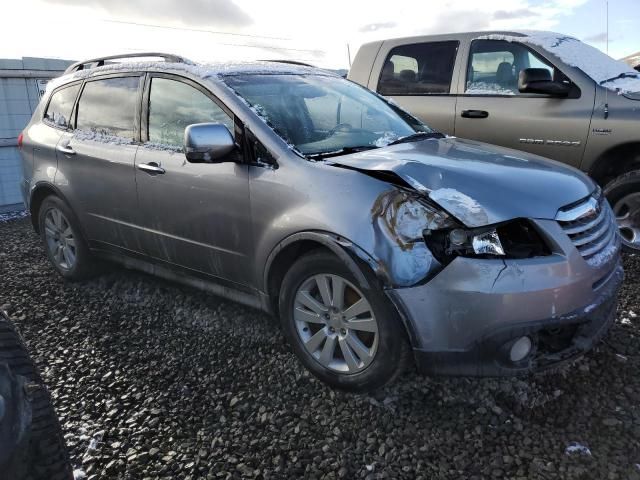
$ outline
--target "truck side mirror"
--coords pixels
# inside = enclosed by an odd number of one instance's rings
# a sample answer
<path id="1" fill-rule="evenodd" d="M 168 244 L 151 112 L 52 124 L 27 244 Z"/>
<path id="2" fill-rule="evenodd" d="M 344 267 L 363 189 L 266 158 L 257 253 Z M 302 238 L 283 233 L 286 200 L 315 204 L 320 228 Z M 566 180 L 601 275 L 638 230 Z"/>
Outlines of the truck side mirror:
<path id="1" fill-rule="evenodd" d="M 184 135 L 184 149 L 187 160 L 193 163 L 219 163 L 227 161 L 234 161 L 230 159 L 226 160 L 235 147 L 235 142 L 228 129 L 225 125 L 217 123 L 201 123 L 190 125 L 186 127 Z"/>
<path id="2" fill-rule="evenodd" d="M 569 94 L 570 86 L 566 84 L 558 82 L 554 82 L 551 77 L 551 72 L 544 68 L 529 68 L 519 71 L 518 88 L 520 93 L 528 93 L 545 94 L 560 97 L 565 97 Z"/>

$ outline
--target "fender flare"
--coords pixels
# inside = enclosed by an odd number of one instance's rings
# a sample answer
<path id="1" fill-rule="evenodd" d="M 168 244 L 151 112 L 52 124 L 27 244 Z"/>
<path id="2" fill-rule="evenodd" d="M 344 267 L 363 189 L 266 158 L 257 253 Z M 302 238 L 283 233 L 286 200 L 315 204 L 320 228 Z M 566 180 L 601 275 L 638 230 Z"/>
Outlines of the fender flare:
<path id="1" fill-rule="evenodd" d="M 371 282 L 364 273 L 356 258 L 364 262 L 370 267 L 373 274 L 380 280 L 383 289 L 392 288 L 392 283 L 387 274 L 387 270 L 374 258 L 356 244 L 342 236 L 323 231 L 307 231 L 293 234 L 283 240 L 273 248 L 267 259 L 263 280 L 264 292 L 269 292 L 269 277 L 273 263 L 278 254 L 288 246 L 301 241 L 310 240 L 320 244 L 327 248 L 339 257 L 354 275 L 357 280 L 367 289 L 371 289 Z M 394 300 L 393 296 L 387 295 L 391 303 L 396 310 L 412 345 L 416 345 L 416 336 L 415 329 L 401 305 Z"/>
<path id="2" fill-rule="evenodd" d="M 385 274 L 378 261 L 357 245 L 351 241 L 339 235 L 324 231 L 305 231 L 292 234 L 284 239 L 274 247 L 267 258 L 263 276 L 263 284 L 264 292 L 269 292 L 269 277 L 273 263 L 278 254 L 287 247 L 297 242 L 308 240 L 318 243 L 327 248 L 340 258 L 354 275 L 359 282 L 366 288 L 371 288 L 370 282 L 364 274 L 354 257 L 358 258 L 368 264 L 374 273 L 382 282 L 386 286 L 390 284 Z"/>

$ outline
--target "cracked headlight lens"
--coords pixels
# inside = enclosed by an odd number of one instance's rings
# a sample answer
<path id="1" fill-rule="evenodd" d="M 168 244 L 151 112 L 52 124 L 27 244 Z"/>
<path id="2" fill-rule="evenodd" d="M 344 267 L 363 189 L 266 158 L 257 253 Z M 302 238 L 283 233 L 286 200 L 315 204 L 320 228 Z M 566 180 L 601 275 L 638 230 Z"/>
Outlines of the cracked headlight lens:
<path id="1" fill-rule="evenodd" d="M 497 231 L 495 229 L 473 236 L 471 242 L 473 249 L 476 254 L 484 254 L 504 256 L 505 252 L 501 242 Z"/>

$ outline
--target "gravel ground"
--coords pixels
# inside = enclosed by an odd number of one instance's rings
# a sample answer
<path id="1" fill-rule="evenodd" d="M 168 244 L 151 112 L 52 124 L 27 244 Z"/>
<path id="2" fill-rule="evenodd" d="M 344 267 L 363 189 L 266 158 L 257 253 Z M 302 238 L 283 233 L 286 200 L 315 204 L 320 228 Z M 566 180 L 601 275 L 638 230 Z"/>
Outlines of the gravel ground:
<path id="1" fill-rule="evenodd" d="M 75 466 L 91 479 L 212 478 L 542 478 L 640 479 L 640 256 L 625 256 L 626 278 L 616 324 L 599 348 L 574 364 L 550 373 L 518 379 L 425 378 L 409 373 L 377 396 L 355 396 L 329 390 L 305 372 L 284 342 L 274 321 L 262 314 L 206 294 L 140 274 L 116 269 L 86 284 L 65 284 L 49 265 L 27 218 L 0 222 L 0 302 L 16 322 L 51 389 Z"/>

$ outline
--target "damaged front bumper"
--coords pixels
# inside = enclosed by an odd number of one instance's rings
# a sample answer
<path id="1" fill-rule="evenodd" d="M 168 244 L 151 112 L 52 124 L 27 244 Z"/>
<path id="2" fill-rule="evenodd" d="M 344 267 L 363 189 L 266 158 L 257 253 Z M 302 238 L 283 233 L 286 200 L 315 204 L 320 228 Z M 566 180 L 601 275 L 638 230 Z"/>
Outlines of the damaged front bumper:
<path id="1" fill-rule="evenodd" d="M 427 283 L 407 288 L 388 289 L 387 293 L 403 318 L 409 332 L 418 368 L 425 373 L 453 375 L 500 376 L 540 370 L 572 359 L 589 350 L 600 340 L 614 320 L 617 304 L 617 295 L 624 277 L 619 252 L 606 264 L 596 269 L 589 266 L 569 243 L 560 241 L 555 255 L 521 260 L 478 259 L 458 257 Z M 531 348 L 524 358 L 514 361 L 511 353 L 514 343 L 526 336 Z"/>

